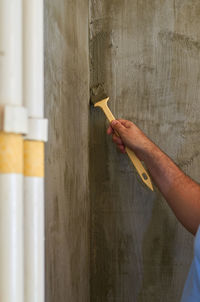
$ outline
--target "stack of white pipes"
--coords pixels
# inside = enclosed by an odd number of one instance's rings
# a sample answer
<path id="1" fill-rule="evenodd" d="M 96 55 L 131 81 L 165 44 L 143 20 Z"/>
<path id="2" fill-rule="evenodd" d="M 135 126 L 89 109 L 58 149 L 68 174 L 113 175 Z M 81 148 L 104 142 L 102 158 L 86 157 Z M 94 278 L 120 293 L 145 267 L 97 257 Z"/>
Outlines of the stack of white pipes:
<path id="1" fill-rule="evenodd" d="M 0 0 L 0 302 L 44 302 L 44 143 L 47 139 L 47 121 L 43 117 L 43 0 Z"/>

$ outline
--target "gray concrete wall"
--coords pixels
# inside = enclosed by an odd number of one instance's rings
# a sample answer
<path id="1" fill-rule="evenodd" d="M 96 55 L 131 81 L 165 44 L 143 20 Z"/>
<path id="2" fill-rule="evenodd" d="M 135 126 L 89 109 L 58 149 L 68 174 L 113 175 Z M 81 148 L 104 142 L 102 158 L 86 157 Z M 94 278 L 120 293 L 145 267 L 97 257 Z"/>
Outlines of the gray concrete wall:
<path id="1" fill-rule="evenodd" d="M 46 302 L 62 302 L 89 301 L 89 263 L 89 204 L 88 193 L 89 189 L 88 178 L 88 106 L 89 95 L 88 32 L 88 0 L 59 0 L 53 1 L 45 0 L 45 85 L 46 115 L 49 120 L 49 141 L 46 148 Z"/>
<path id="2" fill-rule="evenodd" d="M 143 0 L 135 1 L 130 0 L 100 1 L 90 0 L 90 55 L 91 87 L 102 83 L 110 97 L 110 106 L 116 117 L 129 119 L 134 122 L 150 136 L 165 152 L 169 154 L 182 169 L 196 180 L 200 181 L 200 139 L 199 135 L 200 83 L 200 1 Z M 118 153 L 110 140 L 105 134 L 105 119 L 101 111 L 91 109 L 90 120 L 90 179 L 91 223 L 91 301 L 100 302 L 116 301 L 127 302 L 175 302 L 179 301 L 192 255 L 192 238 L 180 225 L 158 192 L 152 193 L 144 188 L 137 180 L 129 160 Z"/>
<path id="3" fill-rule="evenodd" d="M 89 88 L 102 83 L 110 97 L 110 106 L 116 117 L 130 119 L 148 134 L 152 140 L 168 153 L 183 170 L 196 180 L 200 181 L 199 123 L 200 55 L 200 1 L 176 0 L 100 0 L 59 0 L 55 1 L 45 0 L 45 71 L 46 115 L 49 120 L 49 140 L 46 150 L 46 302 L 53 302 L 112 302 L 178 302 L 192 257 L 192 237 L 178 222 L 157 190 L 154 194 L 144 187 L 139 181 L 128 158 L 118 153 L 110 140 L 106 135 L 106 121 L 102 112 L 89 105 Z"/>

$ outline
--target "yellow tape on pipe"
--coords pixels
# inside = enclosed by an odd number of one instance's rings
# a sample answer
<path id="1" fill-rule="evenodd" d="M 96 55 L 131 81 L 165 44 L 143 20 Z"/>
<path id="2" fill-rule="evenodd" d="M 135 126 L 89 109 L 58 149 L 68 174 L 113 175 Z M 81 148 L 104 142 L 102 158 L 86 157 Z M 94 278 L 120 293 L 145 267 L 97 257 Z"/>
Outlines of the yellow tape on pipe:
<path id="1" fill-rule="evenodd" d="M 23 138 L 21 134 L 8 133 L 0 131 L 0 173 L 4 173 L 8 174 L 12 173 L 21 174 L 23 173 Z"/>
<path id="2" fill-rule="evenodd" d="M 44 143 L 39 141 L 33 141 L 25 140 L 24 143 L 24 176 L 37 177 L 44 177 Z"/>

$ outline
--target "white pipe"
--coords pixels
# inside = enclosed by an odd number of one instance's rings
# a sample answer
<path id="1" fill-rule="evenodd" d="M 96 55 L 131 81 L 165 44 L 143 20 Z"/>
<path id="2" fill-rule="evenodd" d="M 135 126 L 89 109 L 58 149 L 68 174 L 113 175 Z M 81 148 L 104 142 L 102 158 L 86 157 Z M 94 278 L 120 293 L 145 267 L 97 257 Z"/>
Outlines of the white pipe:
<path id="1" fill-rule="evenodd" d="M 1 134 L 0 175 L 0 301 L 5 302 L 23 302 L 23 222 L 23 196 L 22 155 L 22 141 L 19 136 L 21 147 L 19 147 L 17 156 L 13 155 L 15 152 L 15 147 L 9 141 L 9 134 Z M 5 105 L 22 106 L 22 0 L 0 0 L 0 105 Z M 2 122 L 5 118 L 5 111 L 1 117 L 1 130 L 5 130 Z M 21 166 L 21 170 L 15 169 L 18 166 L 17 161 Z M 10 156 L 12 156 L 12 162 L 13 166 L 10 166 Z M 14 126 L 12 132 L 16 132 Z"/>
<path id="2" fill-rule="evenodd" d="M 22 105 L 22 40 L 22 30 L 21 25 L 22 11 L 22 7 L 21 0 L 0 0 L 0 104 L 15 105 Z"/>
<path id="3" fill-rule="evenodd" d="M 25 220 L 24 224 L 25 234 L 25 279 L 25 302 L 44 302 L 44 194 L 43 190 L 44 186 L 44 178 L 29 177 L 25 177 L 25 199 L 24 212 Z"/>
<path id="4" fill-rule="evenodd" d="M 42 118 L 44 114 L 44 87 L 43 64 L 44 58 L 43 35 L 43 0 L 24 0 L 24 40 L 24 106 L 28 109 L 28 113 L 29 117 Z"/>
<path id="5" fill-rule="evenodd" d="M 41 133 L 45 133 L 42 126 L 48 124 L 43 120 L 44 112 L 44 77 L 43 64 L 44 58 L 43 35 L 43 0 L 23 0 L 23 7 L 24 11 L 23 15 L 24 37 L 24 106 L 28 109 L 29 123 L 29 132 L 26 138 L 31 141 L 37 141 L 41 134 Z M 25 218 L 25 241 L 24 245 L 25 261 L 25 302 L 44 302 L 44 191 L 44 178 L 39 176 L 27 170 L 27 174 L 25 173 Z M 36 159 L 33 166 L 38 164 Z M 33 151 L 29 150 L 29 154 Z"/>
<path id="6" fill-rule="evenodd" d="M 0 174 L 0 301 L 5 302 L 20 302 L 24 301 L 23 298 L 23 192 L 23 176 L 19 174 Z"/>

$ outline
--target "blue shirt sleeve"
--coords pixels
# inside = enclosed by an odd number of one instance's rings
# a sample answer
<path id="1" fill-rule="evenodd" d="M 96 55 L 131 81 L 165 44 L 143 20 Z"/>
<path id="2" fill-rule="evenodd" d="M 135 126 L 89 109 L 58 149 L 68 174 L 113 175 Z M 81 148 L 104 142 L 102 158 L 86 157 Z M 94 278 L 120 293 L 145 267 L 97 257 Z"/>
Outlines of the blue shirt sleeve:
<path id="1" fill-rule="evenodd" d="M 194 246 L 194 258 L 192 263 L 190 269 L 184 288 L 182 297 L 181 302 L 200 302 L 200 228 L 199 226 L 196 236 Z"/>

